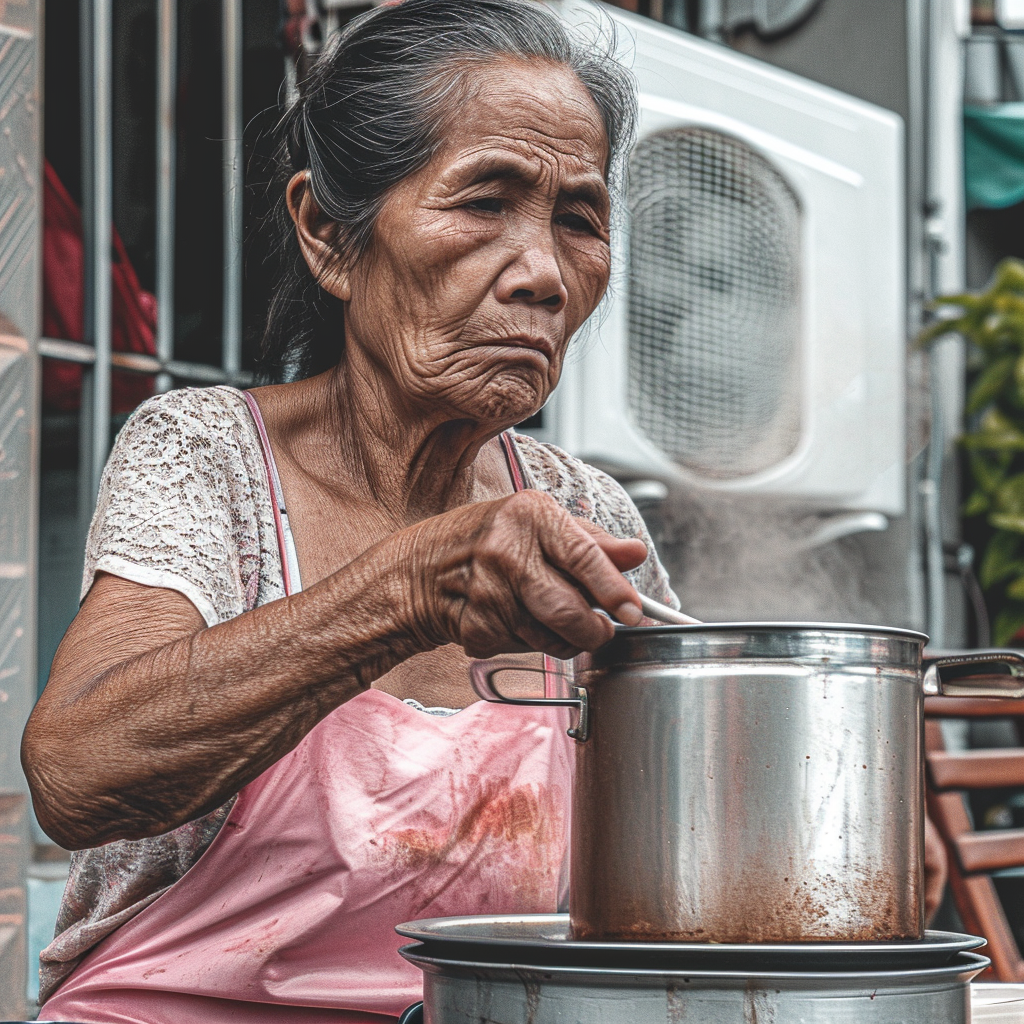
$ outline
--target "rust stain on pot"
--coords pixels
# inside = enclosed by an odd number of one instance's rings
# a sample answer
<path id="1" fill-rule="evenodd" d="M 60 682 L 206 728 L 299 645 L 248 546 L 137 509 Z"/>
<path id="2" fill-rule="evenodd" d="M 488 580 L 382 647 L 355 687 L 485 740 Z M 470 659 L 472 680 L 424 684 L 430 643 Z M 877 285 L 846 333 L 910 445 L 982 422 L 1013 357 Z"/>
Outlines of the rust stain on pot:
<path id="1" fill-rule="evenodd" d="M 842 879 L 829 874 L 802 881 L 795 874 L 783 880 L 750 874 L 738 888 L 731 901 L 711 915 L 706 912 L 692 927 L 685 927 L 688 912 L 677 915 L 682 926 L 677 929 L 664 929 L 665 915 L 655 924 L 641 906 L 605 905 L 601 921 L 572 921 L 573 936 L 579 940 L 607 940 L 653 942 L 695 942 L 740 943 L 840 941 L 875 941 L 921 938 L 920 909 L 913 880 L 906 888 L 884 871 L 869 877 Z M 836 919 L 837 908 L 846 908 L 846 920 Z"/>
<path id="2" fill-rule="evenodd" d="M 687 1013 L 686 1002 L 686 990 L 675 984 L 668 984 L 666 991 L 667 1024 L 686 1024 Z"/>
<path id="3" fill-rule="evenodd" d="M 769 991 L 759 987 L 753 981 L 748 981 L 744 997 L 744 1024 L 777 1024 L 776 1002 Z"/>
<path id="4" fill-rule="evenodd" d="M 522 978 L 523 982 L 526 999 L 526 1015 L 525 1024 L 535 1024 L 540 1001 L 540 985 L 538 981 Z"/>

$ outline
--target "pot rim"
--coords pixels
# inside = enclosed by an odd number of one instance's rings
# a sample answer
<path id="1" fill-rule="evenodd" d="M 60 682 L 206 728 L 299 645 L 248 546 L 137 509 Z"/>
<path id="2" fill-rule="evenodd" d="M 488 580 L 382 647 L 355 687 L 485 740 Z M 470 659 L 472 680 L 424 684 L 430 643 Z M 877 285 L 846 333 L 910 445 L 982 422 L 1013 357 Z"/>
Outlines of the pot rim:
<path id="1" fill-rule="evenodd" d="M 654 634 L 681 635 L 705 632 L 718 632 L 759 630 L 827 632 L 858 633 L 876 635 L 893 636 L 926 644 L 930 638 L 925 634 L 914 630 L 898 627 L 864 624 L 832 622 L 780 621 L 737 621 L 733 622 L 712 622 L 682 625 L 661 624 L 650 626 L 616 626 L 616 636 L 646 636 Z"/>

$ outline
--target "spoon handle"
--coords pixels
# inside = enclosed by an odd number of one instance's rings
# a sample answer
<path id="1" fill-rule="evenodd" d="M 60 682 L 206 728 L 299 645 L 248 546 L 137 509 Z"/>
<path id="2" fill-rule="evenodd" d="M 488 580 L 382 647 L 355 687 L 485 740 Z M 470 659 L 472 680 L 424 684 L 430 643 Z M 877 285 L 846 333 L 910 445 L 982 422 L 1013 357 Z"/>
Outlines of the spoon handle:
<path id="1" fill-rule="evenodd" d="M 681 625 L 699 624 L 700 620 L 693 618 L 660 603 L 640 593 L 641 607 L 646 617 L 665 623 Z"/>

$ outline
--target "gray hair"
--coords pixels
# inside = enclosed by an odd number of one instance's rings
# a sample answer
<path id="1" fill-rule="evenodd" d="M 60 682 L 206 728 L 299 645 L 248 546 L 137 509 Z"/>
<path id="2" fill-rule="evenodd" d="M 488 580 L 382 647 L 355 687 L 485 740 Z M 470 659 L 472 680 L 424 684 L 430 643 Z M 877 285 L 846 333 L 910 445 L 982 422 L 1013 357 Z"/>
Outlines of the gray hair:
<path id="1" fill-rule="evenodd" d="M 311 69 L 296 100 L 279 123 L 276 180 L 280 193 L 273 216 L 279 236 L 277 285 L 271 298 L 261 350 L 260 377 L 271 382 L 310 376 L 336 365 L 344 349 L 343 305 L 319 287 L 301 253 L 284 198 L 285 185 L 295 173 L 308 169 L 311 194 L 322 211 L 337 223 L 336 248 L 339 260 L 349 263 L 364 253 L 371 240 L 376 220 L 391 188 L 427 164 L 442 140 L 446 123 L 455 112 L 467 68 L 505 58 L 546 61 L 570 69 L 588 90 L 602 117 L 611 152 L 606 177 L 614 187 L 634 136 L 637 117 L 636 96 L 632 75 L 613 57 L 616 42 L 612 28 L 593 41 L 582 39 L 545 7 L 528 0 L 405 0 L 375 9 L 353 20 L 333 39 Z"/>

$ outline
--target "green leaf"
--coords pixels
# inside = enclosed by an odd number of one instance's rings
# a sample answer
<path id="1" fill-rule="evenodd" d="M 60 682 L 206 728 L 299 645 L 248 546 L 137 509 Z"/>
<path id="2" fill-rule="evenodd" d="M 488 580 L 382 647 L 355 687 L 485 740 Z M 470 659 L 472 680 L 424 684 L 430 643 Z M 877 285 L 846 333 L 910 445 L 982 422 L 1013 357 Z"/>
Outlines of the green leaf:
<path id="1" fill-rule="evenodd" d="M 943 319 L 935 321 L 920 331 L 915 340 L 915 345 L 920 348 L 925 348 L 946 335 L 953 333 L 967 333 L 963 318 Z"/>
<path id="2" fill-rule="evenodd" d="M 994 496 L 996 510 L 1000 513 L 1005 513 L 1024 517 L 1024 474 L 1018 473 L 1004 481 L 998 488 Z"/>
<path id="3" fill-rule="evenodd" d="M 1024 398 L 1024 353 L 1017 360 L 1014 367 L 1014 378 L 1017 389 L 1017 395 L 1018 399 Z"/>
<path id="4" fill-rule="evenodd" d="M 982 417 L 979 429 L 964 436 L 963 443 L 968 449 L 998 452 L 1024 451 L 1024 432 L 1008 417 L 997 409 L 991 407 Z"/>
<path id="5" fill-rule="evenodd" d="M 997 615 L 993 624 L 993 641 L 996 646 L 1005 646 L 1009 644 L 1024 625 L 1024 604 L 1015 603 L 1002 609 Z"/>
<path id="6" fill-rule="evenodd" d="M 983 588 L 987 590 L 997 583 L 1018 573 L 1014 566 L 1017 553 L 1020 543 L 1020 537 L 1014 532 L 997 532 L 986 547 L 979 569 L 979 580 Z"/>
<path id="7" fill-rule="evenodd" d="M 1024 262 L 1011 257 L 1001 261 L 997 267 L 991 292 L 1011 291 L 1024 292 Z"/>
<path id="8" fill-rule="evenodd" d="M 944 309 L 962 310 L 966 313 L 971 313 L 990 304 L 990 300 L 982 293 L 958 293 L 939 297 L 929 304 L 929 309 L 933 311 Z"/>
<path id="9" fill-rule="evenodd" d="M 999 358 L 990 364 L 979 376 L 968 393 L 965 410 L 967 415 L 972 415 L 985 409 L 1001 392 L 1014 374 L 1018 372 L 1017 365 L 1024 362 L 1024 358 L 1009 354 Z"/>
<path id="10" fill-rule="evenodd" d="M 990 501 L 987 495 L 981 490 L 975 490 L 967 500 L 964 505 L 961 513 L 964 518 L 969 518 L 980 515 L 989 511 L 990 507 Z"/>
<path id="11" fill-rule="evenodd" d="M 1024 295 L 1014 292 L 1004 292 L 995 296 L 992 303 L 994 311 L 1002 315 L 1017 319 L 1024 314 Z"/>
<path id="12" fill-rule="evenodd" d="M 1007 586 L 1006 592 L 1009 597 L 1015 600 L 1024 601 L 1024 576 L 1020 576 Z"/>
<path id="13" fill-rule="evenodd" d="M 1016 559 L 1006 564 L 1000 574 L 995 583 L 1001 583 L 1008 579 L 1017 579 L 1024 576 L 1024 560 Z"/>
<path id="14" fill-rule="evenodd" d="M 989 516 L 989 523 L 998 529 L 1024 535 L 1024 514 L 1004 513 L 996 513 Z"/>
<path id="15" fill-rule="evenodd" d="M 994 458 L 978 452 L 972 452 L 969 457 L 971 473 L 979 489 L 989 496 L 993 495 L 1005 478 L 1007 470 L 1012 460 L 1012 455 L 998 454 Z"/>

